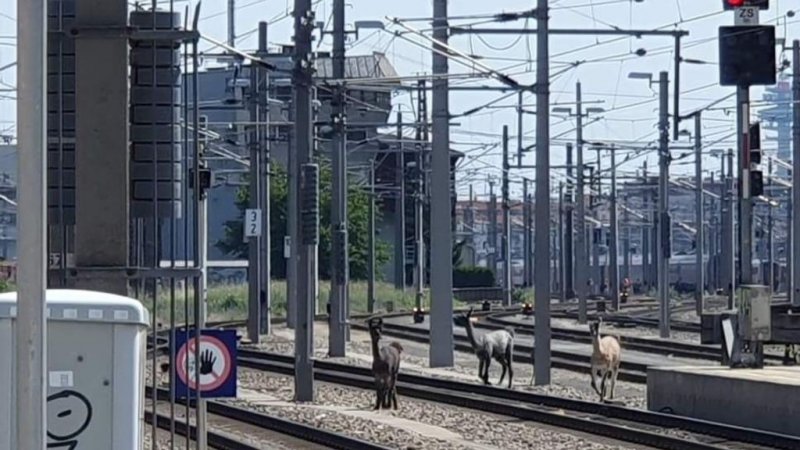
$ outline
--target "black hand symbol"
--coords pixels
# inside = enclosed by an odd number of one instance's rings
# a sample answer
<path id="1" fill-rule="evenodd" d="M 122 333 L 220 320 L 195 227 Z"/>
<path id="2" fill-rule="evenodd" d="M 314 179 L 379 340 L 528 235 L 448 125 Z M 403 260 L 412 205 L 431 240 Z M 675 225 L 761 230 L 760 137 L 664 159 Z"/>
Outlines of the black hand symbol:
<path id="1" fill-rule="evenodd" d="M 206 350 L 201 354 L 200 363 L 200 375 L 206 375 L 212 373 L 214 365 L 216 361 L 216 357 L 208 350 Z"/>

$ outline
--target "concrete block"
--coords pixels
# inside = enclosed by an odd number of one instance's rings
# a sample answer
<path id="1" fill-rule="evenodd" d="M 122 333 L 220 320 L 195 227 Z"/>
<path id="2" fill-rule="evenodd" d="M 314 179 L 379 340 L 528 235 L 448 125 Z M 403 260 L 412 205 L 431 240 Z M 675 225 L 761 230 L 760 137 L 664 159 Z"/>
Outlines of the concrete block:
<path id="1" fill-rule="evenodd" d="M 47 3 L 47 9 L 48 17 L 69 16 L 73 18 L 76 12 L 75 1 L 73 0 L 49 0 Z"/>
<path id="2" fill-rule="evenodd" d="M 130 62 L 132 66 L 145 67 L 165 67 L 167 68 L 180 66 L 180 49 L 160 48 L 156 47 L 154 52 L 153 48 L 141 47 L 136 47 L 131 49 L 130 58 Z"/>
<path id="3" fill-rule="evenodd" d="M 180 68 L 174 67 L 164 69 L 160 68 L 155 70 L 155 86 L 161 86 L 172 87 L 181 85 L 182 79 Z M 132 86 L 151 86 L 154 81 L 154 70 L 151 68 L 140 68 L 136 67 L 131 69 L 132 79 Z"/>
<path id="4" fill-rule="evenodd" d="M 48 187 L 52 187 L 57 189 L 60 184 L 63 187 L 69 187 L 74 188 L 75 184 L 75 168 L 69 169 L 62 169 L 64 170 L 50 169 L 48 170 L 47 179 Z"/>
<path id="5" fill-rule="evenodd" d="M 64 16 L 60 18 L 56 17 L 48 17 L 47 22 L 47 26 L 49 30 L 56 31 L 60 31 L 67 32 L 74 27 L 75 23 L 75 17 L 70 17 Z"/>
<path id="6" fill-rule="evenodd" d="M 182 172 L 180 163 L 172 163 L 166 162 L 153 164 L 153 162 L 131 162 L 131 181 L 140 181 L 151 182 L 155 179 L 161 181 L 181 181 L 182 177 Z"/>
<path id="7" fill-rule="evenodd" d="M 180 140 L 180 126 L 176 125 L 172 126 L 168 125 L 140 125 L 134 124 L 130 126 L 130 141 L 138 143 L 141 142 L 146 143 L 150 143 L 154 142 L 159 143 L 171 143 Z"/>
<path id="8" fill-rule="evenodd" d="M 70 143 L 75 142 L 76 130 L 72 129 L 66 129 L 61 130 L 48 130 L 47 134 L 48 140 L 49 145 L 57 145 L 60 138 L 62 143 Z M 48 149 L 52 150 L 53 146 Z"/>
<path id="9" fill-rule="evenodd" d="M 800 437 L 800 428 L 796 425 L 800 414 L 800 367 L 777 366 L 760 369 L 732 369 L 720 366 L 688 367 L 652 367 L 648 368 L 647 385 L 648 409 L 739 426 L 761 429 Z"/>
<path id="10" fill-rule="evenodd" d="M 174 144 L 165 143 L 157 144 L 138 142 L 133 142 L 131 145 L 131 160 L 135 162 L 152 162 L 155 156 L 159 162 L 177 162 L 181 160 L 182 150 L 182 145 L 178 143 Z"/>
<path id="11" fill-rule="evenodd" d="M 61 121 L 59 121 L 59 117 L 57 114 L 53 113 L 48 114 L 47 119 L 48 120 L 47 127 L 49 131 L 66 130 L 76 130 L 76 114 L 73 112 L 65 112 L 60 117 Z"/>
<path id="12" fill-rule="evenodd" d="M 134 124 L 161 124 L 180 123 L 181 110 L 177 107 L 167 105 L 165 106 L 133 106 L 132 111 L 132 119 Z"/>
<path id="13" fill-rule="evenodd" d="M 56 75 L 60 73 L 75 73 L 75 55 L 49 55 L 47 58 L 47 68 L 48 74 Z"/>
<path id="14" fill-rule="evenodd" d="M 58 206 L 62 197 L 64 206 L 74 207 L 76 194 L 74 188 L 67 188 L 61 189 L 61 193 L 57 187 L 52 187 L 48 186 L 48 205 L 54 206 Z"/>
<path id="15" fill-rule="evenodd" d="M 75 156 L 74 145 L 71 149 L 65 145 L 63 150 L 59 156 L 58 146 L 52 145 L 48 145 L 48 169 L 58 169 L 62 163 L 64 168 L 70 168 L 74 169 L 75 165 Z"/>
<path id="16" fill-rule="evenodd" d="M 75 225 L 75 207 L 66 207 L 60 208 L 56 206 L 50 205 L 48 208 L 48 225 L 61 225 L 62 219 L 63 218 L 64 225 Z"/>
<path id="17" fill-rule="evenodd" d="M 60 34 L 50 34 L 48 37 L 48 46 L 47 55 L 54 55 L 65 54 L 74 55 L 76 51 L 76 48 L 74 39 L 66 35 Z"/>
<path id="18" fill-rule="evenodd" d="M 63 112 L 75 113 L 75 95 L 70 93 L 70 94 L 65 93 L 61 95 L 57 93 L 49 93 L 47 97 L 48 107 L 48 113 L 57 113 L 59 109 Z"/>
<path id="19" fill-rule="evenodd" d="M 177 12 L 162 11 L 158 11 L 154 14 L 149 11 L 135 11 L 130 13 L 130 25 L 145 29 L 167 29 L 171 28 L 176 29 L 181 26 L 181 14 Z"/>
<path id="20" fill-rule="evenodd" d="M 151 202 L 132 200 L 130 203 L 131 216 L 135 218 L 152 218 L 154 215 L 154 209 L 157 217 L 162 218 L 174 218 L 178 219 L 182 217 L 182 203 L 169 201 L 158 201 L 155 205 Z"/>
<path id="21" fill-rule="evenodd" d="M 133 86 L 131 89 L 131 96 L 130 98 L 131 104 L 151 105 L 154 101 L 156 105 L 180 105 L 182 90 L 179 88 L 163 87 L 141 86 Z"/>
<path id="22" fill-rule="evenodd" d="M 157 200 L 161 201 L 178 200 L 181 198 L 182 186 L 180 182 L 157 182 L 157 184 L 150 181 L 132 181 L 132 199 L 142 201 L 150 201 Z"/>
<path id="23" fill-rule="evenodd" d="M 61 76 L 49 74 L 47 75 L 48 93 L 59 93 L 59 86 L 61 92 L 70 93 L 75 93 L 75 81 L 76 79 L 74 74 L 64 74 Z"/>

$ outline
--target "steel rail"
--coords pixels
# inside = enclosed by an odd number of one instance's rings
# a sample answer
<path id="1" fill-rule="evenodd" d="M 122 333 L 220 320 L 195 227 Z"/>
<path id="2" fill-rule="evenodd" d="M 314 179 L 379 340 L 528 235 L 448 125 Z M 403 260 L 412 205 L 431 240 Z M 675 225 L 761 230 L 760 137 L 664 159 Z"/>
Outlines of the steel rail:
<path id="1" fill-rule="evenodd" d="M 681 342 L 660 340 L 627 335 L 616 335 L 620 340 L 623 348 L 641 352 L 666 355 L 684 358 L 714 361 L 717 362 L 721 361 L 721 347 Z M 500 329 L 510 326 L 515 328 L 518 333 L 528 335 L 532 334 L 535 325 L 513 320 L 503 319 L 504 315 L 490 315 L 485 318 L 485 322 L 476 323 L 475 328 Z M 592 338 L 588 331 L 569 328 L 552 328 L 554 339 L 585 343 L 590 343 Z M 765 358 L 775 364 L 781 364 L 783 360 L 780 355 L 772 354 L 765 354 Z"/>
<path id="2" fill-rule="evenodd" d="M 177 420 L 172 421 L 168 416 L 161 414 L 155 414 L 151 411 L 147 410 L 145 413 L 145 423 L 152 424 L 155 418 L 157 427 L 166 430 L 171 430 L 173 423 L 176 434 L 186 437 L 188 432 L 190 439 L 195 439 L 197 430 L 195 426 L 190 425 L 187 430 L 187 425 L 185 421 Z M 207 441 L 210 446 L 219 450 L 259 450 L 260 448 L 236 440 L 213 431 L 207 431 Z"/>
<path id="3" fill-rule="evenodd" d="M 369 442 L 340 433 L 324 430 L 315 425 L 306 424 L 285 419 L 261 412 L 254 411 L 246 408 L 213 401 L 207 401 L 207 413 L 274 432 L 331 448 L 343 450 L 388 450 L 389 447 Z M 220 447 L 232 450 L 248 450 L 256 447 L 245 446 L 230 438 L 225 438 L 234 443 L 232 447 Z M 170 394 L 167 389 L 159 389 L 157 395 L 160 400 L 169 400 Z M 212 436 L 219 433 L 209 432 L 208 435 L 210 445 L 218 447 L 212 443 Z M 178 400 L 179 403 L 185 404 L 186 400 Z M 148 388 L 148 397 L 153 392 Z M 194 406 L 194 401 L 190 401 L 190 406 Z M 234 445 L 243 445 L 238 448 Z M 183 429 L 185 433 L 185 422 Z M 191 431 L 194 433 L 194 426 Z"/>
<path id="4" fill-rule="evenodd" d="M 586 373 L 590 373 L 591 365 L 588 357 L 568 352 L 551 350 L 551 367 Z M 428 342 L 428 330 L 398 324 L 383 322 L 384 335 L 424 343 Z M 647 382 L 647 365 L 639 363 L 622 361 L 618 377 L 619 380 L 642 384 Z M 533 363 L 533 346 L 515 343 L 513 357 L 514 361 L 524 363 Z M 474 351 L 466 336 L 455 335 L 455 349 L 468 352 Z M 352 328 L 364 328 L 358 324 L 352 324 Z"/>
<path id="5" fill-rule="evenodd" d="M 800 448 L 800 438 L 786 435 L 613 405 L 558 397 L 411 374 L 400 372 L 397 391 L 402 395 L 523 419 L 662 449 L 723 449 L 725 441 L 775 448 L 788 449 Z M 374 378 L 369 368 L 316 360 L 315 365 L 315 376 L 321 381 L 367 389 L 374 387 Z M 239 365 L 253 369 L 286 374 L 293 374 L 293 359 L 289 356 L 243 349 L 240 353 Z M 692 437 L 687 439 L 653 431 L 681 430 Z"/>
<path id="6" fill-rule="evenodd" d="M 642 352 L 668 355 L 686 358 L 706 360 L 719 360 L 721 355 L 721 348 L 681 342 L 667 341 L 624 335 L 617 335 L 620 339 L 622 345 L 628 349 Z M 519 333 L 528 335 L 533 333 L 535 325 L 491 315 L 485 318 L 486 322 L 475 324 L 476 328 L 501 329 L 508 326 L 514 327 Z M 554 339 L 585 343 L 590 343 L 592 338 L 588 330 L 583 330 L 568 328 L 552 328 Z"/>

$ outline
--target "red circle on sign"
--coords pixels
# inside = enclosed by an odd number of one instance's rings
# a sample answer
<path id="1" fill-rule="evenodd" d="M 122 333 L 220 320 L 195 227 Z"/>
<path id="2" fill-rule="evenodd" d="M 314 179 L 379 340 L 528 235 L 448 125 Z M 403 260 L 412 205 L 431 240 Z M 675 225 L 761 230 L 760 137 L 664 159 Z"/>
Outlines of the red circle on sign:
<path id="1" fill-rule="evenodd" d="M 224 366 L 222 373 L 218 375 L 212 372 L 216 377 L 214 381 L 205 385 L 201 384 L 200 391 L 212 391 L 223 385 L 230 375 L 232 364 L 231 357 L 224 343 L 215 337 L 211 336 L 200 336 L 201 348 L 201 352 L 204 344 L 215 347 L 223 358 Z M 194 377 L 189 377 L 186 371 L 186 365 L 185 360 L 188 356 L 188 351 L 194 351 L 194 344 L 197 338 L 192 338 L 181 347 L 176 357 L 177 369 L 177 374 L 186 385 L 191 389 L 195 390 L 197 389 Z M 195 362 L 195 367 L 197 366 L 197 362 Z"/>

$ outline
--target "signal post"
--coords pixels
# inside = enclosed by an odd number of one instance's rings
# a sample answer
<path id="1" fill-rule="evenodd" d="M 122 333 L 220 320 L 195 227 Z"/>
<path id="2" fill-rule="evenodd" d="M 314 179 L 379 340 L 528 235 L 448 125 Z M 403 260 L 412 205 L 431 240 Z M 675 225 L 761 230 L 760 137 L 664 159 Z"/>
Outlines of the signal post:
<path id="1" fill-rule="evenodd" d="M 776 83 L 775 28 L 769 25 L 759 25 L 759 12 L 769 8 L 769 0 L 723 0 L 723 8 L 734 12 L 734 25 L 719 27 L 720 85 L 736 87 L 737 109 L 737 134 L 739 162 L 738 204 L 739 214 L 739 274 L 729 287 L 737 313 L 726 316 L 736 331 L 722 338 L 728 343 L 722 347 L 729 349 L 724 356 L 731 364 L 759 367 L 763 365 L 762 343 L 770 338 L 770 327 L 769 323 L 771 295 L 768 287 L 754 285 L 752 262 L 753 224 L 753 209 L 754 199 L 763 195 L 763 174 L 761 167 L 760 123 L 750 123 L 750 109 L 749 88 L 754 85 L 772 85 Z"/>

